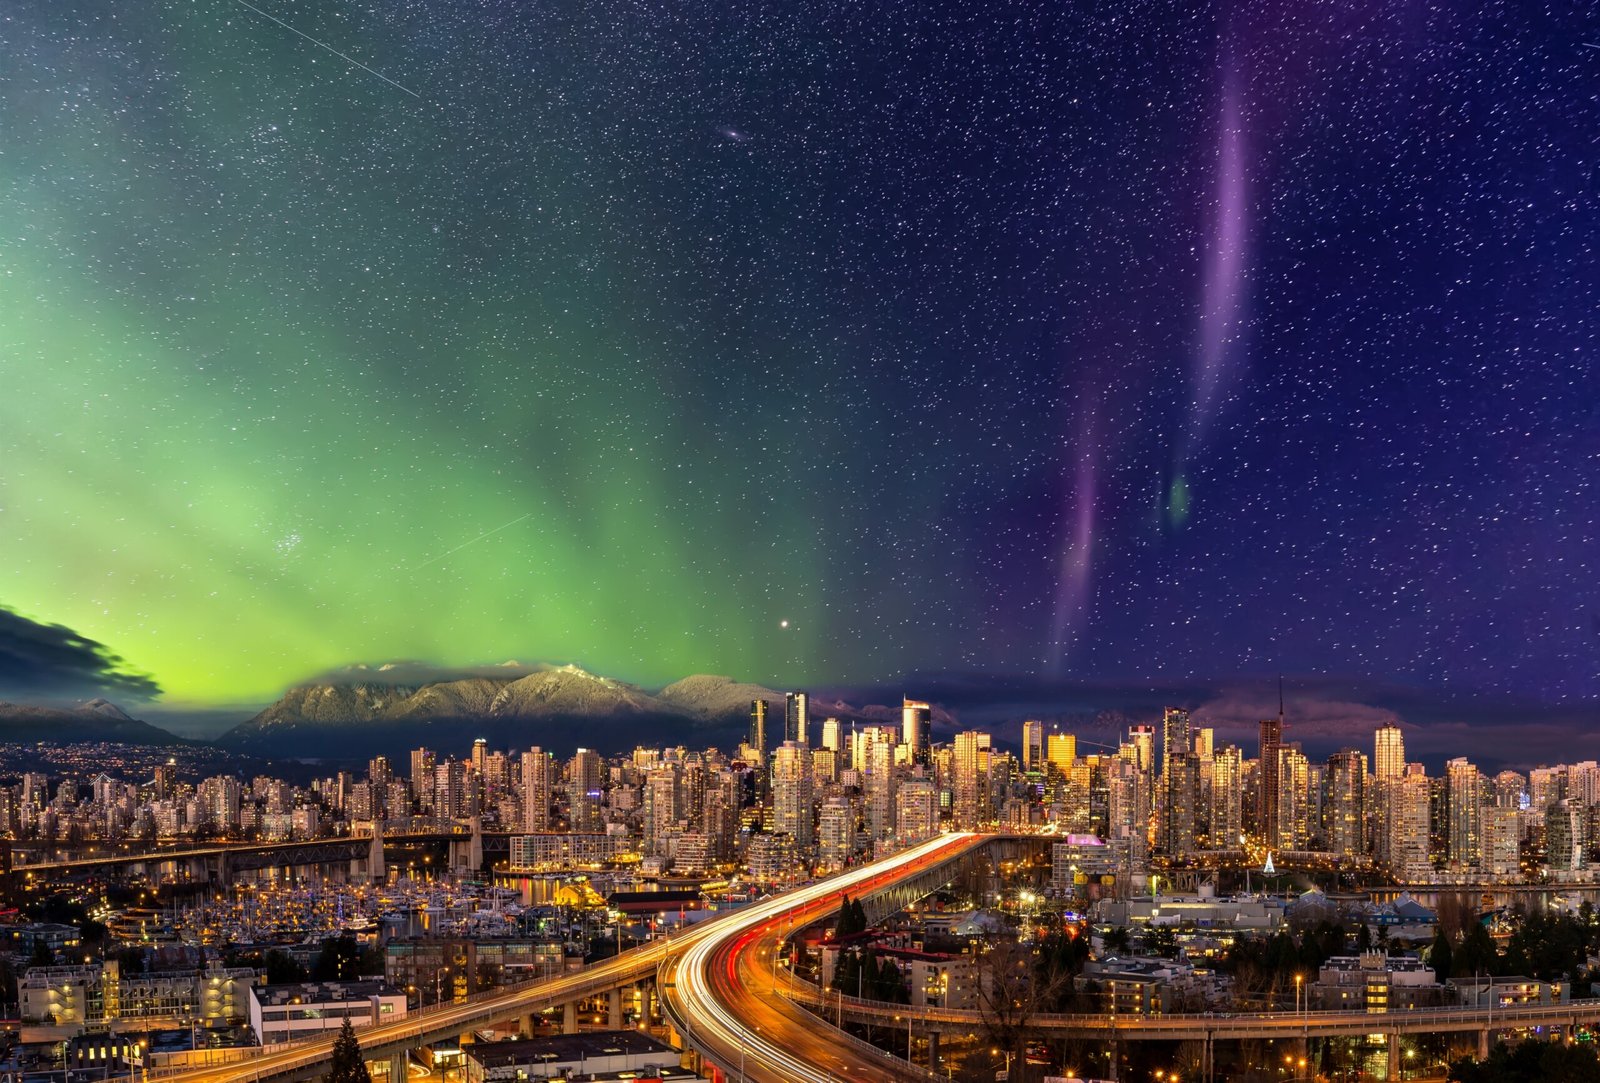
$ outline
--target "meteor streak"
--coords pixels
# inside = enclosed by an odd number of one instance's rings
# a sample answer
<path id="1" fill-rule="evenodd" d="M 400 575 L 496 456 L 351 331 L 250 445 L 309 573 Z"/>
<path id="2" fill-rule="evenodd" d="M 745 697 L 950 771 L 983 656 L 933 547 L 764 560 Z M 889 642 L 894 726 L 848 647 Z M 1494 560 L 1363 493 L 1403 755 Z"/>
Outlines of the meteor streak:
<path id="1" fill-rule="evenodd" d="M 443 560 L 467 547 L 492 535 L 517 524 L 531 517 L 531 512 L 490 530 L 447 551 L 423 562 L 415 566 L 411 571 L 417 571 Z"/>
<path id="2" fill-rule="evenodd" d="M 241 5 L 355 66 L 414 97 L 420 99 L 421 95 L 333 47 L 327 43 L 319 40 L 301 31 L 284 21 L 264 11 L 245 0 L 235 0 Z"/>

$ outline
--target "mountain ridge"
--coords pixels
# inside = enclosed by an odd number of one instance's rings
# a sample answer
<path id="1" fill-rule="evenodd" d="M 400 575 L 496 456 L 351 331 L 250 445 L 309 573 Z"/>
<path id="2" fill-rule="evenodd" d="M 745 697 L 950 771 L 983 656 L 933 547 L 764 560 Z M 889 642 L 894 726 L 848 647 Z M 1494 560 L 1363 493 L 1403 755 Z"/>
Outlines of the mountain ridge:
<path id="1" fill-rule="evenodd" d="M 785 693 L 761 685 L 712 674 L 693 674 L 653 691 L 632 683 L 592 673 L 576 665 L 520 665 L 437 670 L 433 680 L 419 663 L 351 667 L 293 687 L 256 715 L 221 735 L 215 743 L 225 748 L 272 756 L 401 754 L 420 745 L 464 744 L 481 736 L 499 748 L 543 747 L 562 754 L 580 746 L 618 753 L 639 744 L 692 743 L 736 745 L 748 731 L 750 703 L 759 697 L 774 705 L 768 723 L 769 744 L 781 735 Z M 828 714 L 861 721 L 898 723 L 898 710 L 876 705 L 858 709 L 832 697 L 813 701 L 813 728 Z"/>

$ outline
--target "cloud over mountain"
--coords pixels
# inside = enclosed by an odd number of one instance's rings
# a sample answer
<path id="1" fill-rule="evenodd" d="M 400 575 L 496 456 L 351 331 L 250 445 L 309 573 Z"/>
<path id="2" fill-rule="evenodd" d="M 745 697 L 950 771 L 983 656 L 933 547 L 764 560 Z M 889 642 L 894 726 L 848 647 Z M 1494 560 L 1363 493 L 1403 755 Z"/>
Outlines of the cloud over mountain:
<path id="1" fill-rule="evenodd" d="M 69 700 L 102 694 L 124 699 L 147 700 L 159 695 L 162 689 L 152 677 L 129 669 L 123 659 L 103 645 L 59 624 L 41 624 L 0 605 L 0 695 L 23 697 L 32 700 Z"/>

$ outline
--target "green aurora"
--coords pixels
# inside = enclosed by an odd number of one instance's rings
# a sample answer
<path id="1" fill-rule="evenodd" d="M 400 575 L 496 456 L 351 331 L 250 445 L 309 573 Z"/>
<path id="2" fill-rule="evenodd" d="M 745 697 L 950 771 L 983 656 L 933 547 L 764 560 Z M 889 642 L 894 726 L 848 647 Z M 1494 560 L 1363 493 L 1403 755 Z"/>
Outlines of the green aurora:
<path id="1" fill-rule="evenodd" d="M 460 665 L 504 659 L 574 660 L 646 682 L 710 670 L 801 680 L 820 659 L 822 559 L 806 490 L 832 481 L 776 430 L 798 424 L 799 400 L 839 375 L 765 333 L 759 295 L 785 283 L 752 279 L 757 311 L 739 315 L 724 279 L 762 274 L 752 236 L 724 228 L 735 243 L 673 293 L 679 232 L 662 227 L 709 187 L 749 168 L 676 114 L 641 116 L 700 175 L 664 193 L 646 176 L 629 190 L 628 161 L 672 152 L 579 129 L 594 108 L 623 117 L 649 94 L 649 71 L 598 81 L 558 73 L 542 86 L 499 78 L 492 64 L 449 102 L 415 101 L 231 5 L 169 4 L 112 18 L 104 5 L 34 5 L 1 57 L 6 117 L 23 120 L 0 159 L 5 290 L 0 291 L 0 455 L 0 598 L 26 615 L 72 626 L 156 676 L 174 702 L 252 700 L 331 666 L 403 657 Z M 360 28 L 332 16 L 312 32 L 366 42 L 368 61 L 429 29 L 372 17 Z M 716 362 L 742 350 L 774 405 L 742 413 L 750 386 L 729 387 Z M 700 209 L 721 230 L 738 205 Z"/>

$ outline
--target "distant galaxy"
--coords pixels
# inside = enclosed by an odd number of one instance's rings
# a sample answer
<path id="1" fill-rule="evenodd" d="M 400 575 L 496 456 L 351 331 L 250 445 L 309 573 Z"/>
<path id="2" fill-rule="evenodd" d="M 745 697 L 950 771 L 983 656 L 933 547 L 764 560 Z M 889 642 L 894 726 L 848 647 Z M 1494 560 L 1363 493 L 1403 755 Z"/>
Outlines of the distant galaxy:
<path id="1" fill-rule="evenodd" d="M 1384 5 L 1015 3 L 702 5 L 438 0 L 425 4 L 15 0 L 0 35 L 0 340 L 0 607 L 109 650 L 179 703 L 240 702 L 348 662 L 565 660 L 646 684 L 706 671 L 790 686 L 886 682 L 920 670 L 1112 681 L 1325 674 L 1562 702 L 1600 696 L 1596 201 L 1600 17 L 1591 6 Z"/>

